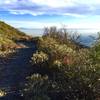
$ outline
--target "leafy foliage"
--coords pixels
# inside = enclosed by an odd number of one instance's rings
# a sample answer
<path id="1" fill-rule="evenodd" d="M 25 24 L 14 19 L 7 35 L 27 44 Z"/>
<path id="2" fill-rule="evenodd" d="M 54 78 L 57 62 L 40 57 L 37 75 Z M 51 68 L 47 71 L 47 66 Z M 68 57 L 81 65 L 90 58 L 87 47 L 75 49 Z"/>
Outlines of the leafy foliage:
<path id="1" fill-rule="evenodd" d="M 48 55 L 41 51 L 42 52 L 38 52 L 38 51 L 34 54 L 33 55 L 31 59 L 33 64 L 41 63 L 47 61 L 48 59 Z"/>
<path id="2" fill-rule="evenodd" d="M 2 97 L 6 95 L 6 92 L 1 89 L 0 90 L 0 97 Z"/>
<path id="3" fill-rule="evenodd" d="M 70 55 L 74 53 L 75 53 L 75 49 L 74 51 L 71 47 L 69 47 L 65 44 L 61 44 L 54 39 L 55 38 L 49 37 L 42 37 L 44 38 L 40 38 L 39 41 L 39 50 L 42 51 L 43 51 L 48 54 L 50 59 L 48 60 L 55 60 L 63 58 L 65 55 Z"/>
<path id="4" fill-rule="evenodd" d="M 45 32 L 49 34 L 46 34 L 38 40 L 38 51 L 40 52 L 36 52 L 32 57 L 32 63 L 34 63 L 34 61 L 36 66 L 37 68 L 37 69 L 41 71 L 41 74 L 44 74 L 44 70 L 46 69 L 46 73 L 48 77 L 48 82 L 46 81 L 47 84 L 45 84 L 42 86 L 44 90 L 45 88 L 46 87 L 50 87 L 45 89 L 48 89 L 45 91 L 49 97 L 52 100 L 97 100 L 97 98 L 100 98 L 100 55 L 100 48 L 99 41 L 94 47 L 90 48 L 81 48 L 78 44 L 78 48 L 76 48 L 77 46 L 77 44 L 72 42 L 72 40 L 66 33 L 66 40 L 65 37 L 61 36 L 60 31 L 56 31 L 58 30 L 55 28 L 50 28 L 50 30 L 47 29 Z M 27 96 L 32 95 L 34 89 L 31 86 L 34 86 L 34 83 L 38 81 L 36 80 L 29 82 L 33 79 L 29 79 L 28 85 L 29 84 L 30 84 L 30 89 L 32 89 L 28 91 L 32 91 Z M 43 91 L 44 91 L 39 88 L 41 84 L 37 84 L 37 94 L 40 90 Z M 44 62 L 42 68 L 41 65 L 42 63 L 40 62 Z M 43 78 L 41 75 L 39 77 Z M 38 97 L 40 97 L 39 94 Z M 39 67 L 38 67 L 37 66 L 41 66 Z M 34 98 L 33 96 L 32 99 Z M 45 54 L 45 58 L 44 56 Z"/>
<path id="5" fill-rule="evenodd" d="M 47 91 L 49 86 L 48 83 L 49 85 L 48 80 L 48 76 L 42 76 L 39 74 L 34 74 L 26 79 L 30 80 L 29 81 L 27 85 L 26 83 L 26 87 L 28 88 L 24 89 L 24 92 L 25 100 L 50 100 L 50 99 L 47 94 Z"/>

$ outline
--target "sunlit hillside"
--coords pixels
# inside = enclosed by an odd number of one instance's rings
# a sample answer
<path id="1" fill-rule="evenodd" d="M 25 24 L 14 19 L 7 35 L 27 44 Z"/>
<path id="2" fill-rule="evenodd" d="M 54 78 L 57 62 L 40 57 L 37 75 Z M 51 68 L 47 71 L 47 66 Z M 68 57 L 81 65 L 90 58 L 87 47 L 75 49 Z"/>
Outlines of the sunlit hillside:
<path id="1" fill-rule="evenodd" d="M 12 50 L 13 50 L 19 46 L 17 43 L 17 41 L 22 40 L 28 40 L 30 37 L 31 39 L 31 37 L 27 35 L 23 32 L 22 32 L 15 28 L 9 25 L 4 22 L 0 21 L 0 55 L 4 55 L 5 53 L 9 53 L 10 52 L 11 54 Z"/>

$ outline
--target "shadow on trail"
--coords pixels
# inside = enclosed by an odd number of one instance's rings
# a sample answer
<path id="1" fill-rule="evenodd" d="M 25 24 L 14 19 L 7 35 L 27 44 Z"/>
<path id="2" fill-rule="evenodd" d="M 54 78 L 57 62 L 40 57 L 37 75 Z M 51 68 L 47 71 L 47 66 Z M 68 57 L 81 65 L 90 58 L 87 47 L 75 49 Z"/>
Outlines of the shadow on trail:
<path id="1" fill-rule="evenodd" d="M 25 81 L 27 76 L 29 76 L 31 72 L 32 67 L 30 66 L 32 66 L 30 62 L 29 62 L 32 55 L 36 50 L 36 44 L 31 41 L 32 42 L 27 41 L 29 42 L 24 42 L 24 46 L 25 44 L 29 47 L 27 48 L 21 48 L 17 50 L 19 52 L 17 52 L 13 55 L 10 57 L 6 59 L 0 59 L 0 88 L 6 90 L 8 93 L 8 95 L 2 98 L 0 98 L 0 100 L 21 100 L 23 99 L 19 96 L 18 95 L 19 91 L 21 87 L 20 87 Z M 23 42 L 18 42 L 21 43 L 23 44 Z"/>

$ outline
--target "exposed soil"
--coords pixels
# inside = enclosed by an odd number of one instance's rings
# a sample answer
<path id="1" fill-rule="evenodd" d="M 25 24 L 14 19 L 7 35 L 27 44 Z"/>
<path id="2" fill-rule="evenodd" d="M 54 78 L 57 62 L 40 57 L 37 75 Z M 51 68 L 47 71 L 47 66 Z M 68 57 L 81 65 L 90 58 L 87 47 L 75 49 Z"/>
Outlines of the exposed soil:
<path id="1" fill-rule="evenodd" d="M 30 59 L 32 55 L 36 50 L 36 46 L 34 42 L 30 41 L 21 41 L 17 43 L 25 45 L 27 45 L 22 48 L 17 48 L 17 51 L 19 51 L 7 58 L 0 58 L 0 88 L 5 90 L 8 94 L 4 97 L 0 98 L 0 100 L 22 100 L 24 99 L 20 96 L 20 92 L 21 88 L 25 82 L 26 81 L 26 77 L 29 76 L 32 71 L 32 66 L 30 62 Z"/>

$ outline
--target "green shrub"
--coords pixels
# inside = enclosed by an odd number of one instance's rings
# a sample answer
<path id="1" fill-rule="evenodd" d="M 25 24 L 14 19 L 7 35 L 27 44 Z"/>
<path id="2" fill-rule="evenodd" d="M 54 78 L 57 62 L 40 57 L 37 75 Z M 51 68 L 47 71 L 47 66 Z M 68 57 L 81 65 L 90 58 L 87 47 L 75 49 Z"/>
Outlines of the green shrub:
<path id="1" fill-rule="evenodd" d="M 34 74 L 26 79 L 30 80 L 29 81 L 26 85 L 26 87 L 23 92 L 23 94 L 25 98 L 25 100 L 50 100 L 50 99 L 47 94 L 49 93 L 47 93 L 48 91 L 49 86 L 48 83 L 49 85 L 48 80 L 48 76 L 47 75 L 43 76 L 42 76 L 39 74 Z"/>
<path id="2" fill-rule="evenodd" d="M 76 32 L 68 31 L 65 27 L 58 29 L 56 27 L 52 27 L 48 28 L 48 27 L 44 29 L 44 33 L 43 37 L 50 37 L 55 39 L 56 41 L 61 43 L 62 44 L 68 44 L 66 45 L 74 49 L 79 48 L 81 48 L 80 39 L 80 35 Z"/>
<path id="3" fill-rule="evenodd" d="M 46 31 L 47 31 L 45 35 L 43 37 L 39 38 L 38 45 L 38 52 L 32 56 L 32 62 L 36 64 L 37 66 L 41 66 L 42 62 L 44 67 L 37 67 L 40 68 L 38 69 L 43 71 L 46 68 L 48 71 L 45 72 L 48 76 L 49 87 L 48 91 L 46 91 L 47 94 L 49 90 L 49 96 L 51 99 L 52 100 L 97 100 L 97 98 L 100 98 L 100 47 L 99 43 L 94 46 L 95 47 L 89 48 L 73 48 L 78 46 L 74 44 L 76 43 L 72 43 L 72 39 L 69 37 L 68 36 L 66 32 L 66 40 L 64 36 L 60 34 L 60 30 L 59 32 L 56 28 L 54 28 L 50 30 L 47 29 Z M 48 84 L 46 84 L 44 85 L 48 87 Z M 40 73 L 44 74 L 44 72 L 42 72 Z M 50 75 L 47 73 L 50 72 Z M 45 57 L 42 55 L 46 55 Z M 38 88 L 37 91 L 39 91 Z M 43 56 L 40 56 L 41 55 Z M 30 84 L 30 81 L 29 82 Z"/>
<path id="4" fill-rule="evenodd" d="M 48 55 L 45 53 L 41 51 L 41 52 L 36 51 L 38 52 L 34 53 L 32 57 L 31 56 L 31 61 L 33 64 L 37 64 L 42 63 L 48 60 Z"/>
<path id="5" fill-rule="evenodd" d="M 56 87 L 59 87 L 59 92 L 64 93 L 62 94 L 64 98 L 64 99 L 61 100 L 65 100 L 66 97 L 67 99 L 68 100 L 96 100 L 96 99 L 100 94 L 100 79 L 99 81 L 100 75 L 100 67 L 99 70 L 97 66 L 87 66 L 83 65 L 85 66 L 65 66 L 61 67 L 61 68 L 58 73 L 57 71 L 55 74 L 55 80 L 58 86 Z"/>
<path id="6" fill-rule="evenodd" d="M 7 94 L 4 90 L 0 89 L 0 97 L 2 97 L 6 95 Z"/>
<path id="7" fill-rule="evenodd" d="M 55 38 L 47 37 L 43 37 L 45 38 L 40 38 L 39 43 L 39 49 L 38 47 L 39 50 L 44 52 L 48 54 L 50 59 L 48 60 L 54 60 L 61 59 L 66 55 L 71 55 L 75 53 L 75 49 L 74 51 L 71 47 L 69 47 L 65 44 L 61 44 L 54 39 Z"/>

